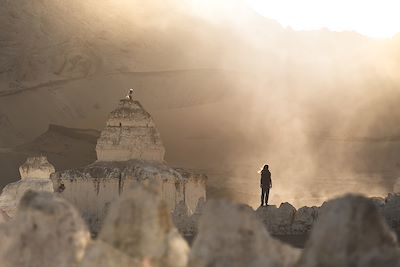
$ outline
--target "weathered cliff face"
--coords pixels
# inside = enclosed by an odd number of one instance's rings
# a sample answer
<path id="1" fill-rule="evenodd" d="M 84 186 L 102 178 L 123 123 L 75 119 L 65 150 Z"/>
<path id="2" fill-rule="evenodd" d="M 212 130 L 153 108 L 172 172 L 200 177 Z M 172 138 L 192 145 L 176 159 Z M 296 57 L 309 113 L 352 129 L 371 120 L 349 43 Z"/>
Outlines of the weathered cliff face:
<path id="1" fill-rule="evenodd" d="M 120 101 L 118 108 L 112 111 L 107 122 L 106 128 L 102 131 L 96 147 L 97 157 L 99 161 L 125 161 L 135 159 L 149 160 L 162 162 L 164 159 L 165 149 L 162 143 L 160 136 L 150 115 L 143 108 L 139 102 L 128 99 L 124 99 Z"/>
<path id="2" fill-rule="evenodd" d="M 13 183 L 8 184 L 3 190 L 0 196 L 0 209 L 4 211 L 8 216 L 13 217 L 15 214 L 19 201 L 27 190 L 42 191 L 53 192 L 53 184 L 49 178 L 51 173 L 55 172 L 54 166 L 50 164 L 45 156 L 40 156 L 36 157 L 32 157 L 28 158 L 24 164 L 20 166 L 19 170 L 21 176 L 21 180 Z"/>

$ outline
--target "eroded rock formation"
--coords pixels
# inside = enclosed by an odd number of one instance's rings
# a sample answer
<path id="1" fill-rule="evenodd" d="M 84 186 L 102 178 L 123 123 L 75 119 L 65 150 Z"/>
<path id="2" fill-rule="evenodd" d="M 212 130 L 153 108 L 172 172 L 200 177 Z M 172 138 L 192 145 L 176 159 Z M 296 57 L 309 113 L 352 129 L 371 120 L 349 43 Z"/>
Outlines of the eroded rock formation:
<path id="1" fill-rule="evenodd" d="M 106 127 L 102 132 L 96 147 L 97 157 L 99 161 L 126 161 L 136 159 L 149 160 L 163 162 L 164 159 L 165 149 L 162 143 L 160 135 L 149 113 L 145 111 L 139 102 L 128 99 L 121 99 L 118 108 L 112 111 L 107 122 Z"/>
<path id="2" fill-rule="evenodd" d="M 272 238 L 260 220 L 258 220 L 250 207 L 243 205 L 232 204 L 225 201 L 209 201 L 206 206 L 204 213 L 199 222 L 199 232 L 194 242 L 190 256 L 189 266 L 194 267 L 204 267 L 208 266 L 223 267 L 262 266 L 266 267 L 271 266 L 291 266 L 297 261 L 300 251 L 283 244 L 279 241 Z"/>
<path id="3" fill-rule="evenodd" d="M 349 195 L 338 199 L 327 202 L 321 209 L 319 214 L 319 218 L 312 231 L 298 266 L 301 267 L 315 267 L 319 266 L 330 267 L 345 267 L 349 266 L 356 267 L 395 266 L 400 266 L 400 253 L 394 233 L 389 228 L 375 204 L 371 200 L 360 196 Z"/>
<path id="4" fill-rule="evenodd" d="M 21 180 L 13 183 L 8 184 L 3 190 L 0 196 L 0 209 L 4 212 L 10 217 L 14 217 L 19 201 L 26 191 L 29 190 L 42 191 L 53 192 L 53 184 L 50 179 L 50 174 L 55 172 L 54 166 L 50 164 L 45 156 L 29 157 L 25 163 L 21 165 L 19 169 L 21 177 Z"/>
<path id="5" fill-rule="evenodd" d="M 400 266 L 400 250 L 395 236 L 383 218 L 381 208 L 372 200 L 364 197 L 351 195 L 326 202 L 318 211 L 318 219 L 311 230 L 311 236 L 304 251 L 290 247 L 271 237 L 267 229 L 256 213 L 249 206 L 235 204 L 225 201 L 208 201 L 200 220 L 198 232 L 191 251 L 188 245 L 178 232 L 172 222 L 169 209 L 163 198 L 159 180 L 150 179 L 126 187 L 121 197 L 111 205 L 103 227 L 97 239 L 92 241 L 87 227 L 76 209 L 68 202 L 52 193 L 27 191 L 21 199 L 16 217 L 11 221 L 0 224 L 0 266 L 5 267 L 17 267 L 21 266 L 38 267 L 179 267 L 308 267 L 353 267 Z M 283 215 L 279 221 L 286 224 L 289 213 L 294 216 L 293 225 L 298 221 L 308 223 L 307 217 L 315 215 L 315 208 L 302 208 L 293 215 L 291 205 L 282 204 L 280 209 L 271 206 L 268 211 Z M 188 216 L 186 206 L 178 205 L 176 212 L 182 211 L 185 219 L 196 215 Z M 197 208 L 202 211 L 201 205 Z"/>
<path id="6" fill-rule="evenodd" d="M 0 262 L 2 267 L 14 267 L 18 266 L 41 267 L 75 267 L 83 258 L 87 244 L 90 242 L 90 235 L 85 224 L 80 215 L 67 201 L 48 192 L 41 192 L 27 191 L 20 202 L 17 214 L 13 221 L 1 226 L 0 233 L 2 237 L 2 243 L 0 247 Z"/>

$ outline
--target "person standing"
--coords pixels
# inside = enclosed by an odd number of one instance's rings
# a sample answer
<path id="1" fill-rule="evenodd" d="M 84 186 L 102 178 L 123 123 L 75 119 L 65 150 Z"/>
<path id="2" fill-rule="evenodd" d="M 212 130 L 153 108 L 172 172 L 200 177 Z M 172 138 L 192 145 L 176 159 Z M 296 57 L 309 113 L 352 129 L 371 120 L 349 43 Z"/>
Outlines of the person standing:
<path id="1" fill-rule="evenodd" d="M 264 202 L 266 206 L 268 206 L 269 192 L 272 187 L 271 173 L 270 173 L 268 165 L 264 165 L 264 166 L 261 172 L 260 186 L 261 190 L 261 206 L 264 206 Z"/>

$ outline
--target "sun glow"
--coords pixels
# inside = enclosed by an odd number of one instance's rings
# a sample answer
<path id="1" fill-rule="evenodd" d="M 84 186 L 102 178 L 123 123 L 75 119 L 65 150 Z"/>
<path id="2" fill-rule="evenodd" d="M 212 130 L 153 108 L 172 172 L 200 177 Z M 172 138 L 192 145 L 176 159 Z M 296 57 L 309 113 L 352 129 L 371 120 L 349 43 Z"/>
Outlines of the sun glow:
<path id="1" fill-rule="evenodd" d="M 259 13 L 264 16 L 278 21 L 281 25 L 285 27 L 289 26 L 296 30 L 317 30 L 323 28 L 327 28 L 334 31 L 355 31 L 366 36 L 381 38 L 390 38 L 400 31 L 400 16 L 397 14 L 400 7 L 400 1 L 396 0 L 250 0 L 252 7 Z"/>

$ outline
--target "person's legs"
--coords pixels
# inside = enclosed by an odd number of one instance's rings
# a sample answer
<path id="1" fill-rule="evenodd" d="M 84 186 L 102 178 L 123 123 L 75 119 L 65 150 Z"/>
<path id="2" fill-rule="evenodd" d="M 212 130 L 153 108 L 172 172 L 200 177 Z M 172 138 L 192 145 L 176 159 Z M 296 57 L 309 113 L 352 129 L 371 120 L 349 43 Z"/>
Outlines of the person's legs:
<path id="1" fill-rule="evenodd" d="M 264 189 L 265 193 L 265 203 L 267 207 L 268 205 L 269 193 L 270 189 L 268 188 L 269 189 Z"/>
<path id="2" fill-rule="evenodd" d="M 261 194 L 261 206 L 265 205 L 264 204 L 265 193 L 265 189 L 263 188 L 262 187 Z"/>

